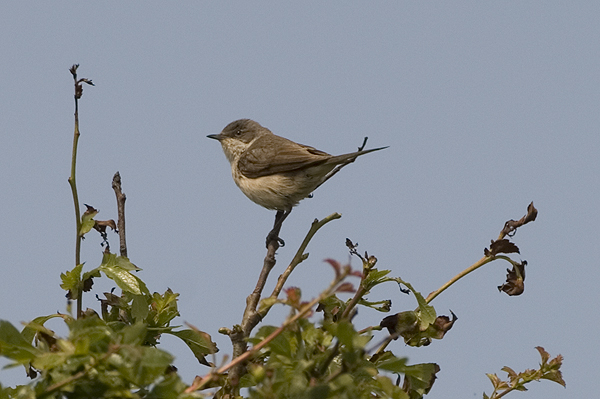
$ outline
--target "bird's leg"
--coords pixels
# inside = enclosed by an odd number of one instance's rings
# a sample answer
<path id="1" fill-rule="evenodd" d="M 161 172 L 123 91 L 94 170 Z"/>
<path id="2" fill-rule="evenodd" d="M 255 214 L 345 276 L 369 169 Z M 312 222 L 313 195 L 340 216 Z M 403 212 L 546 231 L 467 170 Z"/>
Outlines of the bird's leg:
<path id="1" fill-rule="evenodd" d="M 283 247 L 286 243 L 279 237 L 279 233 L 283 222 L 291 212 L 291 209 L 284 211 L 278 210 L 275 218 L 274 225 L 272 229 L 267 236 L 266 241 L 266 245 L 268 249 L 270 241 L 276 241 L 279 246 Z"/>

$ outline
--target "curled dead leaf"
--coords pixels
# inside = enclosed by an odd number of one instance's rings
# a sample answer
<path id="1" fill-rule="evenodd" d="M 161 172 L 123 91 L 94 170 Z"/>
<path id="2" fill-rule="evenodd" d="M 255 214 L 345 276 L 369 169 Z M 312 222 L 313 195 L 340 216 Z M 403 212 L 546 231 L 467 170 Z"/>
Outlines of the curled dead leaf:
<path id="1" fill-rule="evenodd" d="M 525 267 L 527 264 L 526 260 L 521 263 L 514 266 L 512 270 L 507 268 L 507 274 L 506 283 L 498 287 L 499 291 L 503 291 L 510 296 L 516 296 L 521 295 L 524 291 Z"/>
<path id="2" fill-rule="evenodd" d="M 432 338 L 442 339 L 446 332 L 450 330 L 455 322 L 459 318 L 451 311 L 452 318 L 444 315 L 438 316 L 432 326 L 437 332 L 438 334 L 437 336 Z"/>
<path id="3" fill-rule="evenodd" d="M 506 239 L 499 239 L 501 240 L 492 241 L 489 249 L 484 249 L 484 254 L 489 257 L 494 256 L 500 253 L 519 253 L 519 248 L 513 243 Z"/>
<path id="4" fill-rule="evenodd" d="M 504 235 L 512 236 L 516 233 L 516 229 L 526 224 L 535 220 L 537 216 L 538 212 L 534 206 L 532 201 L 528 206 L 527 210 L 527 214 L 517 221 L 513 220 L 512 219 L 506 222 L 504 227 L 501 232 L 501 236 L 506 236 Z"/>
<path id="5" fill-rule="evenodd" d="M 102 233 L 106 232 L 106 228 L 109 227 L 115 232 L 117 232 L 117 228 L 116 224 L 114 220 L 110 219 L 110 220 L 103 221 L 95 220 L 94 229 L 95 229 L 101 233 Z"/>

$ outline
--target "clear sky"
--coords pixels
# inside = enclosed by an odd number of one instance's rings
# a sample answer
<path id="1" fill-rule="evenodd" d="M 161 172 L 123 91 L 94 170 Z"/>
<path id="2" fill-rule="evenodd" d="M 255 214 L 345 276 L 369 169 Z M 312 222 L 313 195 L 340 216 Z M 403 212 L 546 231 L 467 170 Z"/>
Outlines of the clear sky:
<path id="1" fill-rule="evenodd" d="M 80 200 L 100 209 L 99 219 L 117 218 L 111 176 L 120 170 L 126 195 L 129 256 L 143 270 L 139 275 L 152 291 L 179 291 L 181 318 L 211 334 L 220 347 L 219 357 L 231 353 L 230 343 L 216 329 L 240 322 L 246 297 L 253 288 L 265 255 L 264 240 L 275 214 L 250 202 L 236 187 L 218 143 L 205 137 L 238 118 L 253 118 L 276 133 L 334 154 L 354 151 L 368 135 L 370 147 L 390 145 L 387 150 L 361 157 L 298 206 L 286 221 L 281 234 L 288 244 L 278 252 L 278 262 L 267 290 L 288 263 L 312 221 L 338 211 L 344 216 L 321 229 L 308 249 L 310 256 L 288 280 L 308 299 L 327 285 L 333 275 L 323 258 L 349 261 L 344 241 L 347 236 L 379 259 L 379 268 L 388 268 L 426 294 L 480 258 L 507 220 L 521 218 L 531 200 L 539 210 L 538 220 L 520 229 L 514 239 L 528 263 L 525 294 L 515 298 L 499 293 L 508 263 L 491 263 L 433 301 L 439 315 L 454 311 L 460 318 L 445 339 L 415 350 L 395 341 L 389 348 L 414 363 L 436 361 L 442 367 L 430 398 L 478 398 L 492 389 L 485 373 L 499 372 L 506 364 L 517 371 L 538 366 L 537 344 L 565 357 L 563 371 L 567 389 L 551 382 L 533 383 L 528 393 L 513 393 L 514 398 L 583 398 L 597 395 L 597 383 L 590 380 L 600 352 L 597 338 L 600 270 L 595 253 L 598 247 L 600 148 L 600 2 L 497 2 L 273 2 L 37 2 L 5 2 L 0 11 L 0 267 L 0 317 L 15 324 L 66 309 L 59 274 L 74 267 L 75 220 L 68 183 L 73 129 L 73 89 L 69 66 L 80 63 L 79 75 L 93 80 L 96 87 L 86 87 L 80 104 L 81 136 L 79 148 L 78 181 Z M 176 365 L 187 382 L 207 371 L 178 340 L 163 338 L 163 348 L 177 355 Z M 414 301 L 391 284 L 372 291 L 369 299 L 392 298 L 394 312 L 415 308 Z M 95 268 L 101 261 L 100 238 L 92 233 L 83 243 L 84 268 Z M 0 370 L 2 384 L 25 383 L 23 371 Z M 356 321 L 362 326 L 376 324 L 386 315 L 362 310 Z M 94 287 L 98 294 L 115 286 L 105 279 Z M 274 312 L 263 323 L 278 324 L 285 313 Z M 100 308 L 93 295 L 86 296 L 84 307 Z M 115 250 L 118 246 L 117 235 L 108 235 Z M 61 332 L 60 322 L 48 326 Z"/>

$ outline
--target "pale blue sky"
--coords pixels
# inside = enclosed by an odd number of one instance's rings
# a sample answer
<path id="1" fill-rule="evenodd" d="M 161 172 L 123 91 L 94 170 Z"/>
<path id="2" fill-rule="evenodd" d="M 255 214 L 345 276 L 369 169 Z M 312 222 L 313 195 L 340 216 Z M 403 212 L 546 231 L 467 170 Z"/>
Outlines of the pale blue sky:
<path id="1" fill-rule="evenodd" d="M 78 171 L 79 199 L 100 209 L 99 219 L 116 218 L 114 194 L 110 185 L 113 173 L 120 170 L 127 199 L 127 228 L 130 259 L 143 270 L 139 275 L 151 290 L 162 292 L 168 287 L 180 294 L 180 324 L 187 321 L 210 333 L 220 346 L 220 356 L 231 353 L 230 343 L 216 329 L 240 322 L 246 296 L 251 292 L 264 258 L 264 238 L 275 216 L 246 199 L 233 183 L 228 164 L 217 143 L 206 138 L 237 118 L 252 118 L 281 135 L 335 154 L 352 151 L 369 135 L 369 147 L 389 145 L 389 149 L 360 158 L 299 205 L 285 223 L 281 234 L 288 244 L 281 248 L 269 287 L 290 260 L 313 219 L 340 212 L 344 217 L 324 227 L 309 247 L 310 257 L 288 280 L 308 298 L 327 285 L 333 273 L 322 259 L 349 260 L 343 240 L 348 237 L 379 258 L 379 264 L 426 294 L 481 257 L 484 249 L 510 218 L 520 218 L 531 200 L 539 210 L 538 221 L 519 230 L 514 240 L 528 264 L 525 294 L 515 298 L 497 292 L 508 264 L 494 263 L 466 278 L 432 303 L 440 314 L 453 310 L 460 318 L 445 339 L 415 350 L 395 341 L 390 348 L 413 363 L 435 361 L 442 367 L 429 398 L 478 398 L 491 387 L 485 375 L 507 365 L 517 370 L 538 366 L 537 344 L 565 357 L 564 374 L 568 389 L 547 381 L 530 385 L 529 393 L 513 393 L 513 398 L 591 398 L 598 390 L 590 377 L 600 353 L 597 336 L 600 270 L 595 252 L 598 246 L 600 147 L 600 5 L 596 2 L 304 2 L 293 5 L 282 2 L 109 2 L 19 2 L 4 3 L 0 13 L 0 216 L 3 227 L 0 231 L 0 317 L 16 323 L 66 309 L 58 275 L 74 266 L 74 215 L 68 183 L 73 125 L 73 89 L 69 66 L 80 63 L 80 76 L 92 78 L 97 87 L 85 87 L 80 107 L 81 131 Z M 162 347 L 177 355 L 176 366 L 189 384 L 194 375 L 207 373 L 179 341 L 164 338 Z M 415 308 L 411 299 L 392 285 L 374 290 L 369 299 L 392 298 L 394 312 Z M 83 257 L 89 270 L 101 262 L 100 238 L 92 235 L 83 242 Z M 2 384 L 26 383 L 22 370 L 0 370 Z M 364 326 L 377 323 L 384 315 L 362 309 L 356 321 Z M 94 287 L 97 294 L 115 286 L 104 280 Z M 278 325 L 284 313 L 273 313 L 264 322 Z M 84 306 L 100 309 L 93 295 L 87 295 Z M 114 249 L 118 248 L 116 235 L 109 236 Z"/>

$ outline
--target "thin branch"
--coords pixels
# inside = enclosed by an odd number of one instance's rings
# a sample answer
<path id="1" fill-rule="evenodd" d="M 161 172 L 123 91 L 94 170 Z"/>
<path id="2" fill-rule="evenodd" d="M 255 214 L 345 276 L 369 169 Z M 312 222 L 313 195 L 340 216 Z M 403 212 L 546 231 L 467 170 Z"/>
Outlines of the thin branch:
<path id="1" fill-rule="evenodd" d="M 269 275 L 276 263 L 275 254 L 280 245 L 280 241 L 278 237 L 282 225 L 283 219 L 287 215 L 282 211 L 278 211 L 275 219 L 274 226 L 269 235 L 267 241 L 267 253 L 264 259 L 263 266 L 255 288 L 251 294 L 247 297 L 247 305 L 244 312 L 242 323 L 242 329 L 247 338 L 251 331 L 260 320 L 260 316 L 256 312 L 261 295 Z"/>
<path id="2" fill-rule="evenodd" d="M 71 188 L 75 208 L 76 226 L 75 264 L 75 266 L 81 264 L 80 256 L 82 235 L 81 234 L 81 218 L 77 187 L 76 186 L 76 165 L 78 142 L 80 136 L 78 110 L 78 100 L 82 97 L 83 89 L 82 83 L 93 85 L 91 80 L 84 78 L 78 79 L 77 76 L 78 63 L 69 68 L 74 80 L 75 91 L 74 98 L 75 103 L 74 122 L 74 133 L 71 164 L 71 172 L 68 181 Z M 82 296 L 83 290 L 79 288 L 76 304 L 77 319 L 82 314 Z"/>
<path id="3" fill-rule="evenodd" d="M 263 267 L 254 290 L 247 298 L 247 302 L 240 328 L 233 331 L 229 335 L 233 348 L 233 359 L 237 358 L 247 352 L 248 348 L 246 340 L 250 335 L 252 331 L 267 313 L 270 308 L 270 306 L 257 312 L 263 290 L 269 275 L 276 263 L 275 254 L 280 245 L 281 240 L 278 237 L 281 227 L 283 221 L 289 212 L 286 214 L 282 211 L 277 214 L 275 219 L 274 226 L 267 239 L 267 254 L 264 260 Z M 291 273 L 297 265 L 307 258 L 308 254 L 304 254 L 306 247 L 316 232 L 323 226 L 330 221 L 340 218 L 341 214 L 335 213 L 320 221 L 316 220 L 313 222 L 310 229 L 289 266 L 279 278 L 276 286 L 270 298 L 277 298 L 282 289 L 285 282 Z M 231 370 L 229 374 L 230 380 L 232 384 L 240 378 L 243 373 L 243 365 L 238 362 Z"/>
<path id="4" fill-rule="evenodd" d="M 120 173 L 117 171 L 113 177 L 112 187 L 115 192 L 117 204 L 118 212 L 118 218 L 117 227 L 119 235 L 120 241 L 120 255 L 127 258 L 127 250 L 125 228 L 125 207 L 126 195 L 122 192 L 121 181 Z"/>
<path id="5" fill-rule="evenodd" d="M 361 256 L 356 249 L 356 245 L 352 244 L 351 240 L 346 239 L 346 244 L 350 249 L 350 253 L 356 255 L 361 259 L 362 263 L 362 270 L 363 270 L 360 284 L 353 297 L 347 305 L 343 312 L 341 316 L 342 319 L 348 318 L 355 307 L 367 292 L 363 284 L 368 275 L 377 262 L 377 258 L 373 256 L 368 256 L 365 252 L 365 257 Z"/>
<path id="6" fill-rule="evenodd" d="M 72 375 L 69 377 L 46 388 L 46 391 L 39 397 L 43 397 L 64 386 L 69 384 L 74 381 L 83 377 L 92 369 L 90 368 L 89 368 Z"/>
<path id="7" fill-rule="evenodd" d="M 80 233 L 81 223 L 81 217 L 78 196 L 76 185 L 76 164 L 78 140 L 80 136 L 78 112 L 79 86 L 82 86 L 78 83 L 77 76 L 77 72 L 78 65 L 73 65 L 70 70 L 73 76 L 75 84 L 75 94 L 74 99 L 75 103 L 74 122 L 74 133 L 71 164 L 71 172 L 68 179 L 71 189 L 75 208 L 76 226 L 76 237 L 75 260 L 76 265 L 80 265 L 80 253 L 81 237 Z"/>
<path id="8" fill-rule="evenodd" d="M 485 256 L 455 276 L 439 288 L 428 295 L 425 302 L 429 303 L 440 294 L 463 277 L 476 270 L 480 267 L 496 259 L 504 259 L 512 263 L 511 258 L 495 255 Z M 504 239 L 505 236 L 511 236 L 515 234 L 517 228 L 535 220 L 538 212 L 531 201 L 527 209 L 527 214 L 517 221 L 513 220 L 512 219 L 506 222 L 498 237 L 497 241 Z"/>
<path id="9" fill-rule="evenodd" d="M 484 257 L 459 273 L 439 288 L 428 295 L 425 302 L 429 303 L 447 289 L 459 280 L 468 274 L 476 270 L 480 267 L 496 259 L 496 257 Z"/>
<path id="10" fill-rule="evenodd" d="M 355 294 L 351 300 L 346 307 L 344 311 L 341 316 L 341 319 L 344 319 L 348 318 L 355 307 L 365 294 L 366 291 L 361 280 L 361 283 L 355 293 Z"/>
<path id="11" fill-rule="evenodd" d="M 459 280 L 474 271 L 486 264 L 498 259 L 503 259 L 514 265 L 514 262 L 509 257 L 490 253 L 491 254 L 485 256 L 453 277 L 439 288 L 429 294 L 425 300 L 428 304 L 443 292 Z M 506 222 L 498 237 L 497 241 L 504 239 L 505 236 L 511 236 L 515 234 L 517 228 L 535 220 L 538 212 L 531 201 L 527 209 L 527 214 L 517 221 L 512 220 L 512 219 Z M 383 342 L 376 352 L 376 354 L 382 353 L 392 340 L 398 336 L 390 335 Z"/>
<path id="12" fill-rule="evenodd" d="M 310 228 L 294 257 L 286 269 L 279 277 L 276 285 L 270 297 L 272 299 L 276 299 L 282 290 L 285 283 L 295 268 L 308 257 L 308 253 L 304 253 L 309 243 L 318 230 L 326 224 L 333 220 L 341 218 L 341 214 L 337 213 L 334 213 L 321 220 L 315 219 L 312 223 Z M 261 317 L 264 317 L 268 311 L 270 307 L 261 310 Z"/>
<path id="13" fill-rule="evenodd" d="M 350 273 L 352 269 L 348 268 L 338 275 L 337 275 L 328 288 L 306 305 L 297 313 L 292 317 L 288 319 L 279 327 L 268 336 L 241 355 L 235 358 L 229 363 L 221 367 L 217 370 L 200 379 L 195 380 L 193 384 L 184 391 L 187 393 L 202 389 L 212 379 L 214 375 L 219 375 L 240 365 L 254 355 L 284 331 L 289 326 L 308 314 L 316 304 L 333 294 L 338 286 Z"/>
<path id="14" fill-rule="evenodd" d="M 275 220 L 273 228 L 267 237 L 267 254 L 265 257 L 261 271 L 254 290 L 246 299 L 246 306 L 242 319 L 241 326 L 234 327 L 234 333 L 230 333 L 229 337 L 232 343 L 233 351 L 232 355 L 234 359 L 243 355 L 247 350 L 248 346 L 246 340 L 249 337 L 252 330 L 260 321 L 260 316 L 256 311 L 260 298 L 270 272 L 276 263 L 275 254 L 280 245 L 279 233 L 282 225 L 283 219 L 287 216 L 284 211 L 278 211 Z M 234 388 L 234 394 L 239 394 L 237 384 L 239 379 L 243 374 L 243 364 L 237 362 L 229 373 L 229 382 Z"/>
<path id="15" fill-rule="evenodd" d="M 49 386 L 37 397 L 40 398 L 46 397 L 54 391 L 79 379 L 87 375 L 89 371 L 93 370 L 95 368 L 91 367 L 74 374 L 67 378 L 54 384 Z M 100 358 L 100 362 L 104 361 L 114 354 L 120 347 L 117 345 L 112 345 L 104 355 Z"/>

